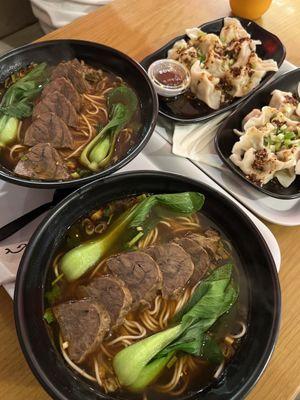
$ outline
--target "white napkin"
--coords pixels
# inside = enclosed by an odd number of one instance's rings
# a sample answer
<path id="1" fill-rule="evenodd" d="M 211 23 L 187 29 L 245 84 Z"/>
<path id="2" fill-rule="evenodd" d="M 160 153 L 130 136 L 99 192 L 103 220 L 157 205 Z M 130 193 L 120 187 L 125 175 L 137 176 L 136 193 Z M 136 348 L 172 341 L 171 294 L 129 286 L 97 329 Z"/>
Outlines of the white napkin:
<path id="1" fill-rule="evenodd" d="M 213 140 L 217 130 L 222 122 L 231 112 L 226 112 L 206 122 L 195 124 L 184 125 L 172 124 L 163 119 L 159 119 L 159 123 L 156 128 L 156 132 L 162 136 L 172 144 L 172 151 L 175 155 L 188 158 L 198 164 L 204 163 L 210 166 L 221 169 L 225 169 L 221 160 L 216 153 Z"/>
<path id="2" fill-rule="evenodd" d="M 36 219 L 19 231 L 10 237 L 1 242 L 0 247 L 0 285 L 6 285 L 15 281 L 15 279 L 20 261 L 25 249 L 28 242 L 34 231 L 46 214 L 44 214 Z"/>
<path id="3" fill-rule="evenodd" d="M 32 210 L 39 206 L 52 200 L 53 196 L 53 190 L 32 189 L 14 185 L 0 180 L 0 228 L 10 222 Z M 12 296 L 14 285 L 8 285 L 14 282 L 20 260 L 24 252 L 27 242 L 38 225 L 46 214 L 44 214 L 10 237 L 0 242 L 0 286 L 4 284 L 6 288 Z"/>

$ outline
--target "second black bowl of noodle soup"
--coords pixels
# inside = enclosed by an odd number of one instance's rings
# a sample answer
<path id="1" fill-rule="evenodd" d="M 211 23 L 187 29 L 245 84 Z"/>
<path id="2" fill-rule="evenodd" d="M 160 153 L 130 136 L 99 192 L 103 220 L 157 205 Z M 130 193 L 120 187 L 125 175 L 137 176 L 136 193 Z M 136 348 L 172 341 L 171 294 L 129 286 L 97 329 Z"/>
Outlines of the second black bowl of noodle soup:
<path id="1" fill-rule="evenodd" d="M 204 184 L 178 175 L 158 172 L 135 172 L 116 175 L 101 181 L 93 182 L 77 190 L 52 210 L 33 235 L 22 259 L 17 278 L 15 293 L 15 318 L 17 331 L 22 350 L 33 372 L 48 393 L 55 399 L 80 399 L 207 399 L 241 399 L 246 395 L 260 377 L 270 358 L 277 338 L 280 315 L 280 288 L 274 261 L 261 234 L 246 214 L 230 200 Z M 213 300 L 206 301 L 209 293 L 214 293 Z M 152 372 L 147 368 L 156 364 Z M 215 299 L 216 292 L 221 296 Z"/>
<path id="2" fill-rule="evenodd" d="M 92 42 L 77 40 L 54 40 L 45 42 L 31 44 L 15 49 L 0 57 L 0 93 L 1 97 L 0 136 L 0 178 L 16 184 L 31 187 L 46 188 L 77 187 L 91 181 L 111 174 L 131 161 L 145 146 L 155 127 L 158 110 L 157 97 L 147 74 L 139 64 L 128 56 L 113 48 Z"/>

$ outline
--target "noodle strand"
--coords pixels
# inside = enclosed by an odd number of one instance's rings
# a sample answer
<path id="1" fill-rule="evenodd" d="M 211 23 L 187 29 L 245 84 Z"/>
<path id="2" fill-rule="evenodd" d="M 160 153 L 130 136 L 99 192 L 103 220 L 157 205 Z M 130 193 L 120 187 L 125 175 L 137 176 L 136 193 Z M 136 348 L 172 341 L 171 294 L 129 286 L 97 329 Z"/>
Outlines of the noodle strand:
<path id="1" fill-rule="evenodd" d="M 87 379 L 92 381 L 97 382 L 97 379 L 90 375 L 82 369 L 77 366 L 69 357 L 66 351 L 63 346 L 63 341 L 61 335 L 62 334 L 59 334 L 59 338 L 60 348 L 63 356 L 65 360 L 74 370 Z"/>

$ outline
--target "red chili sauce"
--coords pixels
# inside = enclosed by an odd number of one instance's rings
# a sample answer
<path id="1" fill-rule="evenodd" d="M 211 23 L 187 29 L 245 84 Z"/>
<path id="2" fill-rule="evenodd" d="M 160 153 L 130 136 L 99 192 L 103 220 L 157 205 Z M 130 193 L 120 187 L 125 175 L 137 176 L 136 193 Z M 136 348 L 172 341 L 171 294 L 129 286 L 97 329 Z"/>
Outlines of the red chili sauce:
<path id="1" fill-rule="evenodd" d="M 183 83 L 184 78 L 180 72 L 167 69 L 166 69 L 155 72 L 155 76 L 156 80 L 160 83 L 167 86 L 178 86 Z"/>

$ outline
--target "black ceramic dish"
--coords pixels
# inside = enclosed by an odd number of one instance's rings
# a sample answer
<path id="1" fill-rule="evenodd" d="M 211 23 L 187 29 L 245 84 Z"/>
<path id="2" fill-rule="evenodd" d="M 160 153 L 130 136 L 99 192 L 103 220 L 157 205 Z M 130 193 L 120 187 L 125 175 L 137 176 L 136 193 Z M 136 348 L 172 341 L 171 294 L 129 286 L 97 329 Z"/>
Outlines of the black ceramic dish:
<path id="1" fill-rule="evenodd" d="M 157 96 L 154 90 L 151 82 L 147 74 L 139 64 L 128 56 L 115 49 L 99 44 L 91 42 L 78 40 L 54 40 L 52 41 L 31 44 L 15 49 L 0 57 L 0 82 L 3 82 L 8 76 L 33 62 L 39 63 L 44 61 L 51 65 L 56 65 L 61 61 L 76 58 L 84 61 L 90 65 L 111 72 L 122 77 L 137 92 L 141 107 L 141 127 L 138 134 L 139 139 L 123 158 L 111 166 L 104 170 L 87 177 L 65 181 L 51 181 L 29 180 L 16 175 L 11 171 L 0 165 L 0 178 L 11 182 L 15 184 L 31 187 L 46 188 L 62 188 L 78 187 L 88 182 L 108 175 L 116 171 L 125 165 L 135 157 L 144 147 L 148 141 L 154 129 L 156 122 L 158 110 L 158 103 Z"/>
<path id="2" fill-rule="evenodd" d="M 225 111 L 227 111 L 235 107 L 254 91 L 263 86 L 274 74 L 274 72 L 268 72 L 261 81 L 260 84 L 247 95 L 241 98 L 236 98 L 228 105 L 216 110 L 212 110 L 204 102 L 192 100 L 188 101 L 184 95 L 178 96 L 176 100 L 166 99 L 159 96 L 159 113 L 164 116 L 179 123 L 195 123 L 207 120 Z M 243 26 L 254 40 L 261 40 L 262 45 L 257 46 L 257 55 L 263 59 L 274 59 L 277 63 L 279 68 L 284 61 L 286 53 L 284 46 L 278 37 L 263 28 L 254 22 L 246 19 L 238 18 Z M 161 48 L 145 58 L 141 63 L 146 70 L 155 60 L 166 58 L 168 50 L 173 46 L 175 42 L 181 39 L 188 39 L 186 35 L 182 35 L 173 39 Z M 219 34 L 223 26 L 224 17 L 204 24 L 199 26 L 204 32 Z M 183 110 L 189 110 L 187 113 Z"/>
<path id="3" fill-rule="evenodd" d="M 269 104 L 271 97 L 271 92 L 276 89 L 294 93 L 297 94 L 297 88 L 300 81 L 300 68 L 284 74 L 270 84 L 255 93 L 244 103 L 231 114 L 228 117 L 219 128 L 215 137 L 215 146 L 218 153 L 221 158 L 228 167 L 245 181 L 263 193 L 267 195 L 281 199 L 291 199 L 300 198 L 300 177 L 298 174 L 295 180 L 287 189 L 280 185 L 276 178 L 274 179 L 262 187 L 248 180 L 244 174 L 229 158 L 231 154 L 233 145 L 240 139 L 233 131 L 233 129 L 241 130 L 241 123 L 243 119 L 249 112 L 255 108 L 260 108 Z"/>
<path id="4" fill-rule="evenodd" d="M 16 327 L 20 343 L 28 363 L 41 384 L 54 399 L 66 400 L 99 399 L 116 399 L 116 396 L 102 394 L 88 382 L 68 368 L 60 354 L 51 342 L 43 318 L 44 291 L 47 271 L 51 258 L 59 245 L 68 227 L 76 221 L 80 216 L 88 213 L 103 203 L 130 195 L 146 192 L 159 193 L 190 191 L 200 191 L 207 197 L 202 212 L 215 222 L 229 239 L 236 250 L 249 285 L 248 291 L 249 299 L 249 323 L 247 335 L 243 342 L 240 350 L 226 368 L 224 378 L 216 385 L 210 386 L 200 393 L 191 393 L 177 398 L 181 400 L 185 399 L 226 400 L 241 400 L 258 380 L 271 356 L 277 338 L 280 316 L 280 288 L 274 261 L 262 236 L 250 219 L 231 201 L 204 184 L 178 175 L 156 172 L 135 172 L 116 175 L 102 180 L 93 182 L 77 190 L 52 210 L 36 231 L 31 240 L 22 259 L 17 276 L 14 304 Z"/>

